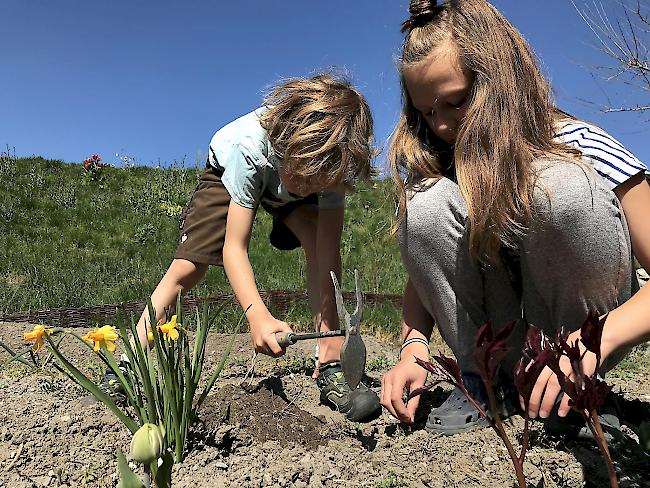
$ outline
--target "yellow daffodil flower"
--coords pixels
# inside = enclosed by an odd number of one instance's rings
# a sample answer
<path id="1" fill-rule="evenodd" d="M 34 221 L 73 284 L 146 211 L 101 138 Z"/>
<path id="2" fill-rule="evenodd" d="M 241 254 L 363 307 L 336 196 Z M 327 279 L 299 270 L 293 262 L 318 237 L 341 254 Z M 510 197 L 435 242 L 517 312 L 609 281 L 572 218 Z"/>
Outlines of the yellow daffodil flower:
<path id="1" fill-rule="evenodd" d="M 36 325 L 33 330 L 34 331 L 24 333 L 24 340 L 27 344 L 27 342 L 35 341 L 33 347 L 34 351 L 37 352 L 41 349 L 44 344 L 45 338 L 45 334 L 50 335 L 52 334 L 52 329 L 45 329 L 43 325 Z"/>
<path id="2" fill-rule="evenodd" d="M 90 331 L 82 338 L 86 341 L 94 343 L 93 351 L 98 352 L 101 348 L 106 349 L 110 352 L 114 352 L 116 348 L 115 343 L 119 336 L 116 331 L 115 327 L 108 325 L 106 325 L 96 330 Z"/>
<path id="3" fill-rule="evenodd" d="M 152 331 L 148 331 L 147 333 L 147 337 L 149 342 L 153 342 L 154 340 L 153 332 Z"/>
<path id="4" fill-rule="evenodd" d="M 179 331 L 178 333 L 177 327 L 181 324 L 177 324 L 177 316 L 173 315 L 170 321 L 166 323 L 159 323 L 156 328 L 161 332 L 162 332 L 165 337 L 173 340 L 177 340 L 179 336 Z"/>

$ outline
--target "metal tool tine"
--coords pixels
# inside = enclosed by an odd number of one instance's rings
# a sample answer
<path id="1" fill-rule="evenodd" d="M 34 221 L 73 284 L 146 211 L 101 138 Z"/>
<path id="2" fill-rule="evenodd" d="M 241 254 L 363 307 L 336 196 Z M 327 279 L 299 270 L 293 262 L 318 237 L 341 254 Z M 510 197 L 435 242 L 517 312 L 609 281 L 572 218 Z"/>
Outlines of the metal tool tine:
<path id="1" fill-rule="evenodd" d="M 341 365 L 344 377 L 352 390 L 356 390 L 361 382 L 365 370 L 366 358 L 366 348 L 360 334 L 360 322 L 362 311 L 362 298 L 359 281 L 359 273 L 355 269 L 355 280 L 357 303 L 353 318 L 352 320 L 344 305 L 343 298 L 338 281 L 334 273 L 330 272 L 334 286 L 340 328 L 345 328 L 345 339 L 341 349 Z"/>
<path id="2" fill-rule="evenodd" d="M 360 279 L 359 272 L 356 268 L 354 272 L 355 276 L 355 287 L 356 303 L 356 307 L 354 312 L 351 318 L 351 323 L 354 327 L 358 327 L 361 321 L 363 313 L 363 298 L 361 289 L 360 284 Z"/>
<path id="3" fill-rule="evenodd" d="M 330 270 L 330 273 L 333 283 L 335 291 L 335 297 L 337 309 L 339 320 L 339 327 L 341 328 L 345 327 L 347 329 L 349 325 L 350 318 L 344 304 L 343 299 L 338 280 L 334 272 Z"/>

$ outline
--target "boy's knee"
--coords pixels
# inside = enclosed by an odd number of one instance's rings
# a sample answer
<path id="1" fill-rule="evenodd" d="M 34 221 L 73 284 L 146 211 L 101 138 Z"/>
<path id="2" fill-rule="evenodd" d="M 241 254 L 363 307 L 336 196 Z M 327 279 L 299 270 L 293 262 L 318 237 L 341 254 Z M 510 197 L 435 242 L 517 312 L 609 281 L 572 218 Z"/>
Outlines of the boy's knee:
<path id="1" fill-rule="evenodd" d="M 208 268 L 208 264 L 202 263 L 197 263 L 184 259 L 174 259 L 167 273 L 167 277 L 172 280 L 181 287 L 183 291 L 193 288 L 196 284 L 205 274 Z"/>

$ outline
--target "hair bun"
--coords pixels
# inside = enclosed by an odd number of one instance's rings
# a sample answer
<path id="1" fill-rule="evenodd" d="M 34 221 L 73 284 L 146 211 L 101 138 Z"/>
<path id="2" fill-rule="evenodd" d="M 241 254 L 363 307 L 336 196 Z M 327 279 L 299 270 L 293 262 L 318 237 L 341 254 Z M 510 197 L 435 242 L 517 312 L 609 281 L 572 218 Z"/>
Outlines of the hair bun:
<path id="1" fill-rule="evenodd" d="M 434 13 L 435 8 L 439 6 L 437 0 L 412 0 L 409 5 L 408 10 L 411 16 L 415 17 Z"/>
<path id="2" fill-rule="evenodd" d="M 445 6 L 438 4 L 438 0 L 411 0 L 408 9 L 411 17 L 402 23 L 401 32 L 405 32 L 410 31 L 415 28 L 423 26 L 439 14 Z"/>

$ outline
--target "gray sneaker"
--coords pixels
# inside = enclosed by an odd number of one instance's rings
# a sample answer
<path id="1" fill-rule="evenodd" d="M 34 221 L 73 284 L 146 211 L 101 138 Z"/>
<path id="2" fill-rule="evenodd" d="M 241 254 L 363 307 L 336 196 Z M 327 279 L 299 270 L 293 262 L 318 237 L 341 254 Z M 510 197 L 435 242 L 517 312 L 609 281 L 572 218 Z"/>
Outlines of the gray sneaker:
<path id="1" fill-rule="evenodd" d="M 429 415 L 425 426 L 425 430 L 432 433 L 440 433 L 446 435 L 451 435 L 472 430 L 478 428 L 489 426 L 488 421 L 480 415 L 478 410 L 473 406 L 459 388 L 455 388 L 440 406 L 432 409 Z M 495 388 L 495 394 L 501 419 L 506 419 L 518 412 L 518 404 L 517 391 L 511 382 L 502 377 Z M 465 387 L 470 394 L 484 410 L 488 410 L 488 396 L 482 380 L 477 374 L 465 373 L 462 376 Z"/>
<path id="2" fill-rule="evenodd" d="M 341 412 L 350 420 L 355 422 L 359 422 L 363 420 L 368 420 L 379 414 L 381 410 L 381 406 L 377 394 L 362 383 L 353 391 L 343 376 L 341 365 L 338 361 L 320 365 L 320 374 L 316 380 L 317 384 L 321 391 L 320 398 L 321 402 Z"/>
<path id="3" fill-rule="evenodd" d="M 124 389 L 115 373 L 108 367 L 107 367 L 104 375 L 98 385 L 101 391 L 111 398 L 116 405 L 121 406 L 126 406 L 128 402 Z M 131 367 L 129 363 L 125 361 L 119 361 L 119 369 L 126 375 L 127 371 Z"/>

